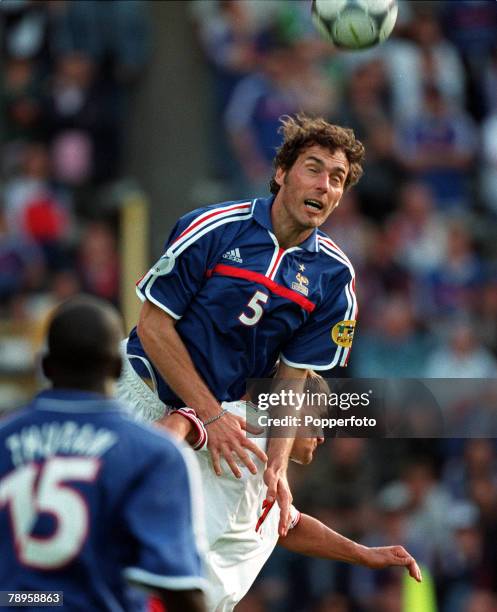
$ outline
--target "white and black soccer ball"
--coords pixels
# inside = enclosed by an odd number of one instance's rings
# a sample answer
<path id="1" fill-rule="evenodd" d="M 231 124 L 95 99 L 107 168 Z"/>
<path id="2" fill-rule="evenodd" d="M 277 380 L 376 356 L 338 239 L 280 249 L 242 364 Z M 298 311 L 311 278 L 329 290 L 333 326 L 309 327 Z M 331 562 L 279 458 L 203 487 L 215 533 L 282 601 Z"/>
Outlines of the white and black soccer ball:
<path id="1" fill-rule="evenodd" d="M 329 40 L 337 47 L 351 50 L 366 49 L 376 45 L 387 39 L 393 30 L 397 17 L 398 8 L 396 0 L 312 0 L 312 18 L 317 28 L 325 38 Z"/>

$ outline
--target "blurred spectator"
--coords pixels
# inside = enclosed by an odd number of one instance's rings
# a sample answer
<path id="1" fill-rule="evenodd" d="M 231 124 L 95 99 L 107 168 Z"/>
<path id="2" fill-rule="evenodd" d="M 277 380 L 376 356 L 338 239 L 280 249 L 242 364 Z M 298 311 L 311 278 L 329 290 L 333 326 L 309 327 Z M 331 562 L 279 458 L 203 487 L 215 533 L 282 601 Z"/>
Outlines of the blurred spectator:
<path id="1" fill-rule="evenodd" d="M 494 533 L 496 524 L 494 519 L 497 515 L 497 483 L 493 474 L 478 474 L 471 477 L 468 484 L 470 498 L 478 507 L 482 526 Z"/>
<path id="2" fill-rule="evenodd" d="M 374 462 L 365 460 L 369 449 L 368 440 L 361 438 L 333 438 L 322 450 L 320 456 L 324 459 L 323 455 L 327 453 L 326 461 L 322 460 L 306 468 L 305 479 L 302 484 L 302 494 L 296 489 L 296 497 L 300 496 L 300 505 L 311 513 L 339 531 L 352 537 L 357 537 L 358 530 L 357 522 L 361 506 L 367 502 L 373 493 L 377 476 Z M 325 482 L 333 483 L 333 487 L 322 487 Z M 335 515 L 336 509 L 340 509 L 339 516 Z"/>
<path id="3" fill-rule="evenodd" d="M 477 120 L 481 118 L 484 112 L 483 104 L 484 100 L 482 93 L 481 68 L 497 39 L 497 4 L 490 0 L 458 0 L 457 2 L 447 1 L 442 4 L 442 23 L 447 36 L 456 46 L 465 66 L 468 78 L 469 108 Z"/>
<path id="4" fill-rule="evenodd" d="M 386 78 L 383 62 L 378 58 L 373 57 L 368 61 L 363 61 L 355 66 L 348 78 L 346 96 L 342 101 L 342 105 L 338 112 L 337 122 L 352 128 L 360 140 L 367 140 L 369 132 L 374 124 L 380 122 L 385 123 L 388 111 L 388 82 Z"/>
<path id="5" fill-rule="evenodd" d="M 497 597 L 494 592 L 487 590 L 473 590 L 468 596 L 465 602 L 463 612 L 497 612 Z"/>
<path id="6" fill-rule="evenodd" d="M 312 609 L 312 612 L 351 612 L 352 610 L 348 598 L 342 594 L 334 593 L 329 593 L 320 599 Z"/>
<path id="7" fill-rule="evenodd" d="M 427 359 L 424 376 L 428 378 L 493 378 L 497 376 L 497 361 L 492 355 L 481 343 L 473 327 L 468 323 L 459 321 L 452 326 L 449 341 L 433 352 Z"/>
<path id="8" fill-rule="evenodd" d="M 484 66 L 483 82 L 484 104 L 485 116 L 493 113 L 497 113 L 497 42 L 491 52 Z"/>
<path id="9" fill-rule="evenodd" d="M 480 286 L 483 279 L 482 262 L 476 251 L 471 234 L 466 223 L 462 221 L 452 221 L 449 225 L 447 233 L 447 245 L 444 257 L 436 268 L 432 270 L 426 279 L 426 291 L 423 304 L 426 314 L 430 313 L 432 316 L 443 315 L 455 315 L 472 307 L 480 297 Z"/>
<path id="10" fill-rule="evenodd" d="M 7 60 L 2 76 L 1 97 L 2 106 L 4 110 L 6 127 L 5 142 L 35 140 L 40 137 L 42 128 L 41 123 L 42 118 L 41 91 L 40 77 L 36 73 L 35 63 L 28 58 L 13 58 Z"/>
<path id="11" fill-rule="evenodd" d="M 405 177 L 405 171 L 398 159 L 395 150 L 395 135 L 393 126 L 387 119 L 370 122 L 368 133 L 365 144 L 368 151 L 364 166 L 365 173 L 358 185 L 354 190 L 360 199 L 362 212 L 364 216 L 373 220 L 378 223 L 384 223 L 390 215 L 394 213 L 398 205 L 398 191 Z"/>
<path id="12" fill-rule="evenodd" d="M 3 209 L 0 209 L 0 315 L 11 315 L 11 303 L 17 294 L 32 290 L 41 288 L 45 273 L 43 256 L 36 244 L 21 236 L 16 236 L 9 234 Z"/>
<path id="13" fill-rule="evenodd" d="M 471 168 L 476 149 L 476 129 L 470 117 L 460 110 L 450 107 L 444 99 L 440 90 L 434 84 L 428 84 L 423 91 L 423 103 L 420 111 L 402 124 L 398 133 L 398 150 L 399 158 L 413 177 L 429 186 L 433 191 L 437 205 L 442 209 L 469 208 L 468 172 Z"/>
<path id="14" fill-rule="evenodd" d="M 474 311 L 475 318 L 478 322 L 478 328 L 482 338 L 485 338 L 485 342 L 497 356 L 497 278 L 490 278 L 480 289 L 480 299 L 476 300 Z"/>
<path id="15" fill-rule="evenodd" d="M 380 308 L 372 315 L 376 320 L 375 328 L 361 330 L 354 345 L 355 354 L 351 363 L 355 376 L 367 378 L 410 377 L 418 377 L 422 375 L 426 356 L 430 346 L 429 340 L 425 332 L 420 329 L 413 315 L 412 306 L 405 297 L 398 295 L 392 295 L 384 300 Z"/>
<path id="16" fill-rule="evenodd" d="M 497 481 L 497 452 L 495 440 L 485 439 L 470 439 L 464 441 L 463 455 L 457 456 L 446 462 L 442 475 L 443 481 L 455 498 L 461 500 L 468 497 L 469 492 L 469 484 L 472 479 L 483 477 L 490 477 Z"/>
<path id="17" fill-rule="evenodd" d="M 393 127 L 389 118 L 390 93 L 384 65 L 380 58 L 374 56 L 370 59 L 363 61 L 354 66 L 347 83 L 346 94 L 339 109 L 333 118 L 336 123 L 352 128 L 360 140 L 364 142 L 368 153 L 364 165 L 364 175 L 354 191 L 359 197 L 363 214 L 376 221 L 382 221 L 396 206 L 395 193 L 401 179 L 403 169 L 395 153 Z"/>
<path id="18" fill-rule="evenodd" d="M 206 59 L 213 72 L 218 111 L 222 112 L 226 106 L 234 86 L 244 76 L 256 67 L 257 57 L 257 37 L 259 33 L 258 25 L 251 14 L 248 3 L 228 1 L 224 0 L 218 3 L 218 10 L 209 14 L 206 18 L 200 19 L 196 22 Z"/>
<path id="19" fill-rule="evenodd" d="M 372 514 L 367 523 L 368 527 L 362 543 L 368 546 L 375 546 L 392 545 L 394 542 L 404 546 L 417 558 L 420 552 L 416 542 L 410 541 L 407 531 L 408 514 L 410 499 L 410 494 L 405 484 L 398 481 L 393 481 L 384 486 L 371 501 Z M 399 573 L 388 569 L 373 573 L 362 567 L 352 567 L 351 579 L 353 598 L 361 604 L 359 609 L 370 610 L 386 609 L 382 605 L 392 606 L 386 608 L 400 610 L 400 593 L 398 589 Z"/>
<path id="20" fill-rule="evenodd" d="M 371 609 L 376 610 L 381 610 L 384 612 L 402 612 L 402 590 L 401 579 L 397 576 L 390 575 L 386 578 L 384 583 L 380 584 L 372 600 L 372 605 Z"/>
<path id="21" fill-rule="evenodd" d="M 460 502 L 454 505 L 448 519 L 449 526 L 452 532 L 452 543 L 444 557 L 440 560 L 443 601 L 442 610 L 448 612 L 465 612 L 464 603 L 471 591 L 474 584 L 481 584 L 482 579 L 485 572 L 484 565 L 484 558 L 483 535 L 478 525 L 478 509 L 474 504 L 467 502 Z"/>
<path id="22" fill-rule="evenodd" d="M 4 33 L 2 37 L 3 53 L 5 57 L 12 58 L 36 60 L 43 63 L 48 62 L 50 25 L 50 2 L 27 0 L 19 0 L 8 2 L 1 2 L 0 11 Z"/>
<path id="23" fill-rule="evenodd" d="M 121 156 L 120 143 L 119 117 L 113 107 L 113 100 L 106 86 L 97 80 L 97 67 L 89 55 L 77 52 L 59 57 L 45 104 L 44 114 L 48 139 L 52 142 L 57 178 L 72 185 L 80 185 L 91 178 L 97 182 L 113 178 L 117 175 Z"/>
<path id="24" fill-rule="evenodd" d="M 432 568 L 437 560 L 443 557 L 447 550 L 451 540 L 450 530 L 446 519 L 451 512 L 453 501 L 449 493 L 442 483 L 436 477 L 432 463 L 427 460 L 417 460 L 406 467 L 402 479 L 407 488 L 410 501 L 408 518 L 406 524 L 406 531 L 409 540 L 416 543 L 418 560 Z"/>
<path id="25" fill-rule="evenodd" d="M 357 539 L 363 536 L 366 523 L 365 516 L 368 501 L 374 493 L 377 477 L 375 461 L 365 459 L 369 454 L 369 440 L 358 438 L 333 438 L 320 452 L 321 461 L 303 469 L 298 466 L 292 470 L 292 478 L 296 470 L 305 472 L 299 488 L 298 481 L 294 486 L 297 507 L 303 511 L 310 512 L 332 528 L 349 537 Z M 321 600 L 333 591 L 352 592 L 351 584 L 352 568 L 339 563 L 314 558 L 306 560 L 306 581 L 308 585 L 310 598 Z M 328 487 L 323 483 L 334 483 Z"/>
<path id="26" fill-rule="evenodd" d="M 359 264 L 357 271 L 358 284 L 357 282 L 358 302 L 369 304 L 369 308 L 361 311 L 361 322 L 362 330 L 376 325 L 378 313 L 382 303 L 388 295 L 394 293 L 409 296 L 413 285 L 413 280 L 406 268 L 396 260 L 395 245 L 382 227 L 369 233 L 369 239 L 367 243 L 366 258 L 364 262 Z M 352 358 L 358 351 L 354 350 Z"/>
<path id="27" fill-rule="evenodd" d="M 399 193 L 399 211 L 390 217 L 386 224 L 389 238 L 392 242 L 396 255 L 396 259 L 413 274 L 422 276 L 432 271 L 440 265 L 443 260 L 446 250 L 446 221 L 435 210 L 433 195 L 429 188 L 423 184 L 414 182 L 405 184 Z"/>
<path id="28" fill-rule="evenodd" d="M 51 180 L 50 161 L 47 149 L 42 143 L 34 143 L 25 147 L 23 163 L 20 174 L 6 183 L 4 195 L 6 215 L 9 233 L 32 240 L 41 246 L 48 268 L 55 271 L 70 264 L 67 251 L 71 237 L 71 225 L 72 221 L 69 209 L 60 192 L 55 189 Z"/>
<path id="29" fill-rule="evenodd" d="M 107 0 L 103 2 L 96 0 L 85 0 L 85 2 L 63 2 L 55 12 L 54 50 L 56 56 L 70 56 L 74 54 L 80 54 L 103 66 L 107 63 L 109 70 L 106 76 L 121 84 L 126 85 L 136 80 L 146 64 L 150 53 L 150 28 L 148 19 L 147 4 L 138 0 Z"/>
<path id="30" fill-rule="evenodd" d="M 481 126 L 482 152 L 482 164 L 480 170 L 480 181 L 482 194 L 484 202 L 489 211 L 492 211 L 493 215 L 497 215 L 497 106 L 493 113 L 486 118 Z"/>
<path id="31" fill-rule="evenodd" d="M 332 92 L 316 66 L 310 64 L 305 50 L 294 41 L 282 39 L 277 32 L 270 30 L 260 37 L 260 54 L 259 61 L 260 71 L 241 80 L 234 90 L 226 111 L 226 127 L 232 144 L 233 150 L 240 165 L 241 175 L 239 183 L 240 197 L 244 188 L 250 196 L 268 192 L 267 184 L 273 172 L 272 162 L 275 150 L 280 145 L 280 136 L 278 132 L 280 116 L 310 109 L 315 114 L 325 114 L 330 107 Z M 288 66 L 292 66 L 292 70 L 288 70 Z"/>
<path id="32" fill-rule="evenodd" d="M 385 60 L 392 89 L 393 113 L 396 121 L 404 120 L 421 115 L 423 105 L 423 90 L 428 83 L 432 83 L 440 92 L 442 98 L 454 108 L 459 109 L 464 108 L 465 88 L 465 72 L 461 61 L 453 45 L 443 37 L 435 14 L 425 8 L 415 10 L 421 3 L 415 2 L 410 28 L 411 41 L 393 39 L 385 46 L 383 56 Z"/>
<path id="33" fill-rule="evenodd" d="M 217 176 L 228 180 L 231 174 L 235 171 L 223 123 L 224 114 L 234 88 L 240 80 L 256 67 L 258 54 L 257 49 L 258 24 L 251 13 L 248 3 L 225 0 L 218 3 L 218 10 L 209 12 L 205 15 L 195 14 L 198 34 L 212 78 L 211 90 L 213 111 L 213 119 L 210 131 L 210 147 L 212 151 L 214 171 Z M 199 9 L 198 3 L 193 9 Z"/>
<path id="34" fill-rule="evenodd" d="M 119 297 L 119 260 L 116 242 L 115 238 L 109 226 L 102 222 L 93 222 L 87 226 L 82 236 L 77 256 L 77 266 L 82 282 L 83 290 L 87 292 L 117 304 Z"/>

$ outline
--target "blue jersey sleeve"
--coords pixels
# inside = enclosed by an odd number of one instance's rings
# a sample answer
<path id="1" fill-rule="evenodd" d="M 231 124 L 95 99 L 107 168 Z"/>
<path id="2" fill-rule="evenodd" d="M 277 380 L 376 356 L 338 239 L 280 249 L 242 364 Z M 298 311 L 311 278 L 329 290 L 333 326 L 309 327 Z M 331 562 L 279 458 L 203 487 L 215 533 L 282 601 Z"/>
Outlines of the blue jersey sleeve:
<path id="1" fill-rule="evenodd" d="M 181 218 L 176 225 L 166 245 L 165 252 L 137 284 L 137 293 L 142 301 L 148 300 L 176 319 L 180 319 L 193 298 L 205 281 L 208 270 L 215 264 L 220 251 L 225 225 L 251 216 L 252 202 L 234 202 L 195 210 Z"/>
<path id="2" fill-rule="evenodd" d="M 199 501 L 200 489 L 199 476 L 195 473 L 196 465 L 188 465 L 181 451 L 172 443 L 165 443 L 162 455 L 154 457 L 154 463 L 148 466 L 147 470 L 136 486 L 124 509 L 126 526 L 136 544 L 136 557 L 132 567 L 125 568 L 125 578 L 147 586 L 174 590 L 205 589 L 206 583 L 203 577 L 201 549 L 203 545 L 203 527 Z"/>
<path id="3" fill-rule="evenodd" d="M 346 366 L 353 338 L 356 323 L 357 311 L 357 303 L 355 295 L 355 279 L 351 270 L 347 267 L 339 276 L 330 283 L 330 289 L 327 293 L 318 307 L 312 314 L 309 319 L 292 337 L 284 346 L 281 353 L 281 358 L 287 365 L 301 369 L 326 370 L 338 365 Z"/>
<path id="4" fill-rule="evenodd" d="M 137 284 L 137 293 L 142 301 L 149 300 L 176 319 L 180 318 L 195 294 L 204 282 L 212 247 L 216 234 L 211 231 L 201 235 L 203 216 L 201 212 L 187 214 L 179 220 L 173 230 L 165 246 L 165 251 L 161 257 Z"/>

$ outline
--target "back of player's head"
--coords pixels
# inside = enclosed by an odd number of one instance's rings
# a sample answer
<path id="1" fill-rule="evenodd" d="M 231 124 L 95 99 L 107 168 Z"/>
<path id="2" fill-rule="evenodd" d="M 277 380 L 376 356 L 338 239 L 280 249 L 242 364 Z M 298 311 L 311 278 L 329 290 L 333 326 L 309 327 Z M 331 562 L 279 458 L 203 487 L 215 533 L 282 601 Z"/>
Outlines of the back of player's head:
<path id="1" fill-rule="evenodd" d="M 118 313 L 110 304 L 90 296 L 82 295 L 66 301 L 55 310 L 50 321 L 47 334 L 47 346 L 48 352 L 43 361 L 45 375 L 57 386 L 63 385 L 84 388 L 96 386 L 108 379 L 117 379 L 120 373 L 121 363 L 119 344 L 123 334 L 122 322 Z"/>
<path id="2" fill-rule="evenodd" d="M 343 150 L 350 167 L 345 183 L 345 189 L 358 182 L 363 173 L 362 164 L 365 153 L 364 145 L 356 138 L 352 129 L 331 124 L 322 118 L 313 118 L 299 112 L 295 117 L 285 116 L 280 117 L 281 126 L 278 131 L 283 135 L 283 142 L 277 151 L 274 161 L 275 169 L 289 170 L 302 152 L 314 145 L 319 145 L 333 152 L 339 149 Z M 271 193 L 277 194 L 280 188 L 273 175 L 270 184 Z"/>

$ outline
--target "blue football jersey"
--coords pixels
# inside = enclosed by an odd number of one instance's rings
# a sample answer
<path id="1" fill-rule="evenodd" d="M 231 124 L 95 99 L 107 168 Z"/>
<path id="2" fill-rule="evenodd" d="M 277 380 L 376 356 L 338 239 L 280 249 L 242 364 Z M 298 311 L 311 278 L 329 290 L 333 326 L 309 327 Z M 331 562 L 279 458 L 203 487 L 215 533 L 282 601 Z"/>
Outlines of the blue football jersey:
<path id="1" fill-rule="evenodd" d="M 197 539 L 194 531 L 195 511 L 191 475 L 179 446 L 168 436 L 133 422 L 122 413 L 118 403 L 95 394 L 69 391 L 52 390 L 43 392 L 23 411 L 3 422 L 0 428 L 0 590 L 47 590 L 64 591 L 64 608 L 73 611 L 123 611 L 145 609 L 145 594 L 129 587 L 129 582 L 136 582 L 150 588 L 182 589 L 205 588 Z"/>
<path id="2" fill-rule="evenodd" d="M 284 250 L 280 247 L 272 229 L 271 208 L 274 198 L 218 204 L 190 212 L 180 219 L 167 242 L 164 254 L 137 284 L 138 295 L 143 301 L 148 300 L 177 320 L 176 329 L 186 346 L 194 364 L 218 401 L 236 401 L 243 396 L 247 379 L 268 377 L 278 358 L 292 367 L 323 370 L 346 365 L 352 341 L 357 311 L 354 270 L 347 257 L 325 233 L 317 229 L 301 245 Z M 160 398 L 168 405 L 183 405 L 147 358 L 134 328 L 128 342 L 128 357 L 138 373 L 154 381 Z"/>

